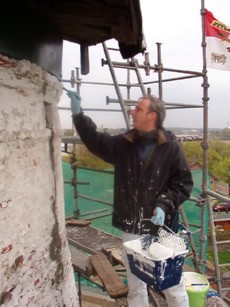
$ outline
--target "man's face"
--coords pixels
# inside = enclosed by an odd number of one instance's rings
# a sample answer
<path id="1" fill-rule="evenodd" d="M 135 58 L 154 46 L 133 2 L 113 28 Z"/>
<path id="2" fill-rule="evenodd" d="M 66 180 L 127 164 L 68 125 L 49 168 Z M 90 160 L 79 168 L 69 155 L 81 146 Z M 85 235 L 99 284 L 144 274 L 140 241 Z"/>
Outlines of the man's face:
<path id="1" fill-rule="evenodd" d="M 147 132 L 152 130 L 156 128 L 155 123 L 156 125 L 156 113 L 154 112 L 150 112 L 149 109 L 150 102 L 149 99 L 140 99 L 138 102 L 137 106 L 133 110 L 129 111 L 133 121 L 133 128 L 141 132 Z"/>

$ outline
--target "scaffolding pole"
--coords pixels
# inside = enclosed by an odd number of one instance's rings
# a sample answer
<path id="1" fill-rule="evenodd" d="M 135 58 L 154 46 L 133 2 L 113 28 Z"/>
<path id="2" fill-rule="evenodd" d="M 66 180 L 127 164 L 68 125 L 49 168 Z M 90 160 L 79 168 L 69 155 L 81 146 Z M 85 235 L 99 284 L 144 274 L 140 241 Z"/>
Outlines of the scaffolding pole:
<path id="1" fill-rule="evenodd" d="M 102 44 L 104 51 L 108 64 L 110 71 L 114 84 L 117 95 L 120 102 L 121 107 L 124 117 L 125 122 L 128 129 L 130 129 L 130 122 L 129 118 L 124 102 L 119 86 L 117 80 L 115 73 L 110 57 L 108 50 L 105 43 L 103 42 Z"/>

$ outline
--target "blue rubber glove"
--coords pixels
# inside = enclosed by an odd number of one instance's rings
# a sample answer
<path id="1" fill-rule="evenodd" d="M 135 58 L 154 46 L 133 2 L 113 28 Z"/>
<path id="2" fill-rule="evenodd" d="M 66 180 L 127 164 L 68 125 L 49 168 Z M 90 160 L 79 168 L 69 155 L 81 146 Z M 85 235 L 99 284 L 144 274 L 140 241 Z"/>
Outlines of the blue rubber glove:
<path id="1" fill-rule="evenodd" d="M 160 207 L 156 207 L 155 211 L 155 215 L 153 217 L 152 215 L 151 222 L 156 225 L 162 226 L 164 225 L 165 217 L 165 213 Z"/>
<path id="2" fill-rule="evenodd" d="M 67 95 L 71 100 L 71 110 L 73 115 L 75 115 L 79 113 L 80 113 L 81 109 L 81 99 L 80 95 L 76 92 L 74 92 L 69 90 L 67 91 Z"/>

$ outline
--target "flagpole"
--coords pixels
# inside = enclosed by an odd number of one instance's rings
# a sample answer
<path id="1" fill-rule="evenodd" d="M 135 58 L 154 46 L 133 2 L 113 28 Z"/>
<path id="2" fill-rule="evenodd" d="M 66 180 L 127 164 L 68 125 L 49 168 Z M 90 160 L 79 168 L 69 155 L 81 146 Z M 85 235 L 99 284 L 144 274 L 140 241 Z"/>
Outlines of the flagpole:
<path id="1" fill-rule="evenodd" d="M 202 69 L 203 77 L 203 85 L 202 83 L 203 91 L 203 99 L 202 97 L 203 103 L 203 141 L 202 145 L 203 149 L 203 169 L 204 167 L 202 186 L 202 191 L 205 195 L 207 193 L 205 193 L 208 188 L 207 180 L 208 170 L 208 117 L 208 103 L 209 99 L 208 94 L 208 89 L 209 85 L 208 83 L 207 68 L 206 51 L 206 47 L 205 26 L 205 0 L 201 0 L 202 4 L 201 9 L 202 33 L 202 43 L 203 65 L 203 71 Z"/>
<path id="2" fill-rule="evenodd" d="M 208 81 L 207 72 L 206 55 L 206 51 L 205 28 L 205 24 L 204 20 L 205 16 L 205 7 L 204 0 L 201 0 L 201 11 L 202 33 L 202 43 L 203 65 L 203 85 L 202 83 L 203 91 L 203 99 L 202 97 L 203 103 L 203 140 L 202 144 L 203 154 L 203 163 L 202 186 L 202 192 L 201 197 L 205 199 L 205 205 L 201 207 L 202 211 L 202 215 L 201 218 L 202 222 L 201 233 L 201 243 L 207 243 L 206 224 L 206 214 L 208 199 L 207 194 L 205 193 L 208 187 L 207 181 L 208 169 L 208 163 L 207 165 L 208 157 L 208 99 L 209 101 L 208 94 L 208 86 L 209 88 Z M 201 270 L 203 273 L 205 266 L 206 244 L 201 244 L 201 252 L 200 256 L 201 262 Z"/>
<path id="3" fill-rule="evenodd" d="M 203 91 L 203 140 L 202 144 L 203 152 L 203 164 L 202 193 L 201 197 L 205 199 L 205 205 L 201 207 L 202 209 L 202 219 L 201 238 L 201 242 L 207 242 L 207 223 L 206 218 L 207 204 L 209 211 L 209 220 L 213 220 L 213 216 L 212 205 L 209 192 L 208 183 L 208 147 L 209 149 L 208 140 L 208 103 L 209 99 L 208 94 L 208 88 L 209 88 L 207 72 L 206 44 L 205 25 L 205 16 L 206 12 L 205 7 L 205 0 L 201 0 L 201 9 L 202 31 L 202 41 L 203 63 L 203 85 L 202 83 Z M 218 268 L 219 264 L 217 244 L 213 244 L 213 251 L 215 266 L 215 271 L 218 290 L 219 295 L 222 297 L 221 281 L 220 272 Z M 216 243 L 216 240 L 214 223 L 210 223 L 211 229 L 212 242 Z M 206 244 L 201 244 L 201 254 L 200 259 L 203 260 L 205 259 L 205 254 Z M 204 268 L 205 260 L 202 265 L 202 268 Z"/>

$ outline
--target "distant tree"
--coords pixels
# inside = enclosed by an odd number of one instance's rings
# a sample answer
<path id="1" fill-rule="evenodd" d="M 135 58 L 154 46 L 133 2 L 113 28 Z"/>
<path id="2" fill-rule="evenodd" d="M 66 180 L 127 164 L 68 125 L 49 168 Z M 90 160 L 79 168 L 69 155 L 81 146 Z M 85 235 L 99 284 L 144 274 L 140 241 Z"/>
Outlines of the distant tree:
<path id="1" fill-rule="evenodd" d="M 105 162 L 101 159 L 96 156 L 87 150 L 87 148 L 83 145 L 78 146 L 81 148 L 76 157 L 77 157 L 77 162 L 78 166 L 89 167 L 95 169 L 101 169 L 105 170 L 106 169 L 110 169 L 113 167 L 112 165 Z"/>
<path id="2" fill-rule="evenodd" d="M 222 159 L 219 162 L 214 165 L 213 166 L 213 170 L 212 170 L 215 175 L 220 178 L 225 182 L 229 184 L 230 182 L 230 157 L 226 157 Z"/>
<path id="3" fill-rule="evenodd" d="M 210 148 L 211 148 L 221 155 L 222 159 L 224 157 L 229 157 L 230 155 L 230 143 L 227 143 L 223 141 L 217 140 L 215 141 L 210 141 Z"/>
<path id="4" fill-rule="evenodd" d="M 86 167 L 94 169 L 101 169 L 103 170 L 112 168 L 112 165 L 105 162 L 101 159 L 94 155 L 90 152 L 87 149 L 83 144 L 81 144 L 77 146 L 76 152 L 77 166 L 84 167 Z M 66 154 L 62 156 L 62 161 L 66 163 L 71 163 L 72 154 Z"/>
<path id="5" fill-rule="evenodd" d="M 230 144 L 219 140 L 209 141 L 208 160 L 208 168 L 211 173 L 227 183 L 230 183 Z M 197 161 L 203 164 L 203 152 L 200 142 L 186 142 L 182 143 L 182 147 L 188 160 L 190 164 L 195 161 Z"/>
<path id="6" fill-rule="evenodd" d="M 216 168 L 217 169 L 220 162 L 222 158 L 221 154 L 216 151 L 215 148 L 210 147 L 208 153 L 208 167 L 210 172 L 217 176 L 217 174 L 215 172 Z"/>
<path id="7" fill-rule="evenodd" d="M 190 142 L 185 142 L 181 143 L 183 150 L 190 165 L 193 162 L 197 161 L 202 162 L 203 160 L 202 148 L 200 142 L 194 141 Z"/>

